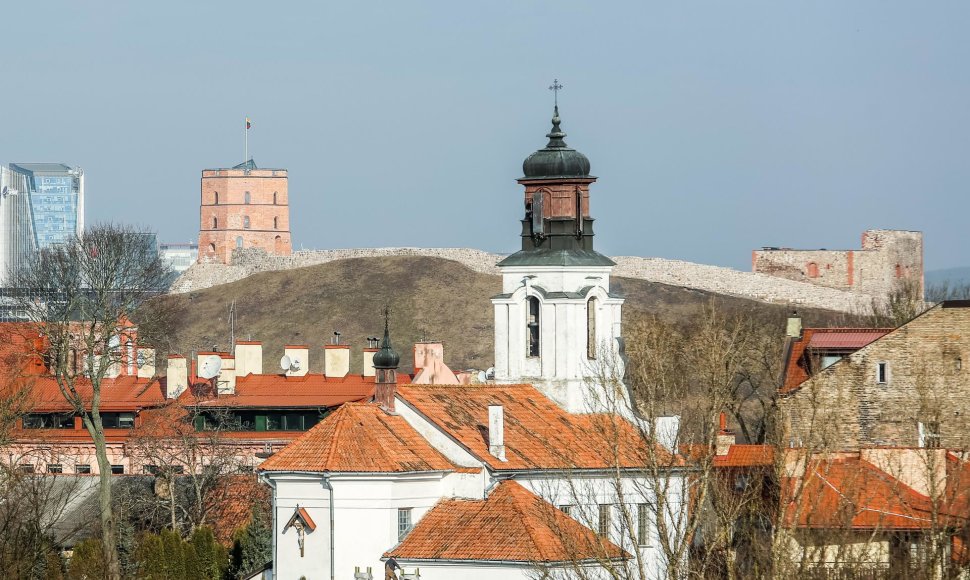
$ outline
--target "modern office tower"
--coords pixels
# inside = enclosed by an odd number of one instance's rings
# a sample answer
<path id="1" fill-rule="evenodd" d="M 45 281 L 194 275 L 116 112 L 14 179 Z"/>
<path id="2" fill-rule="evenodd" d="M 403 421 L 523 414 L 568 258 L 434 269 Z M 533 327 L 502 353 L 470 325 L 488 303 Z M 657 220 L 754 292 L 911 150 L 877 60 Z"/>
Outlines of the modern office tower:
<path id="1" fill-rule="evenodd" d="M 59 163 L 12 163 L 9 167 L 12 173 L 20 173 L 27 178 L 34 234 L 38 250 L 66 242 L 83 231 L 84 201 L 84 174 L 82 169 Z"/>
<path id="2" fill-rule="evenodd" d="M 30 200 L 29 181 L 25 174 L 13 171 L 6 167 L 0 166 L 0 288 L 8 286 L 10 275 L 24 263 L 36 249 L 36 240 L 34 232 Z"/>
<path id="3" fill-rule="evenodd" d="M 191 242 L 186 243 L 161 243 L 159 252 L 162 259 L 172 270 L 176 274 L 180 274 L 187 270 L 191 265 L 195 263 L 198 257 L 198 247 L 197 243 Z"/>

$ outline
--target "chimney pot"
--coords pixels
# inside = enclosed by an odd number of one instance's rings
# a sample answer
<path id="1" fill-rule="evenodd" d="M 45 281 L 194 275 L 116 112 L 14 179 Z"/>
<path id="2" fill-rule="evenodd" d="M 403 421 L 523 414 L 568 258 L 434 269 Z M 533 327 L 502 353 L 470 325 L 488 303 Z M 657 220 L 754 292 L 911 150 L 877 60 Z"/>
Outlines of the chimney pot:
<path id="1" fill-rule="evenodd" d="M 350 359 L 350 345 L 336 343 L 324 346 L 324 374 L 329 378 L 339 378 L 344 377 L 349 373 Z"/>

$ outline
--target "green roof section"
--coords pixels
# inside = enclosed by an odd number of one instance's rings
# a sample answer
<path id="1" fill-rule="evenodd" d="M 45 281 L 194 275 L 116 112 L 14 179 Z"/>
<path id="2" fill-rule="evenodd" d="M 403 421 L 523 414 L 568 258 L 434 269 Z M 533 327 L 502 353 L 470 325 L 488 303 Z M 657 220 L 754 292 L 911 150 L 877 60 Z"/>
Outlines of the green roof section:
<path id="1" fill-rule="evenodd" d="M 523 250 L 509 256 L 498 263 L 498 267 L 509 266 L 615 266 L 616 262 L 605 256 L 592 250 L 568 249 L 555 250 L 551 249 L 538 249 L 536 250 Z"/>

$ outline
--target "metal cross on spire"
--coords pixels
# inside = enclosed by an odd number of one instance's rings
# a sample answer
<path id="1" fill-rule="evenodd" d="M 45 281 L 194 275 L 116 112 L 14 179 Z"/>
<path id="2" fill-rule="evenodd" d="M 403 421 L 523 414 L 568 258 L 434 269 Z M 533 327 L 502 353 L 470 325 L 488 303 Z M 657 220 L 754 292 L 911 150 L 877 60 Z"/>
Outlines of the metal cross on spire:
<path id="1" fill-rule="evenodd" d="M 554 91 L 554 103 L 557 108 L 558 106 L 558 92 L 565 87 L 559 83 L 558 79 L 554 79 L 554 83 L 550 86 L 549 85 L 549 90 Z"/>

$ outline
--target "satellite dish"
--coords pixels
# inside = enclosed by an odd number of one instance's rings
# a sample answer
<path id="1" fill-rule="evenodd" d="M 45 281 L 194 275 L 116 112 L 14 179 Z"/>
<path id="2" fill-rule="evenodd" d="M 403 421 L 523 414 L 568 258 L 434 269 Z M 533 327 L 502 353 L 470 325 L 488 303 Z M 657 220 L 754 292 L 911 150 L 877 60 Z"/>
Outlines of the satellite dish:
<path id="1" fill-rule="evenodd" d="M 495 375 L 495 371 L 494 367 L 490 367 L 485 371 L 486 379 L 490 380 L 494 379 Z"/>
<path id="2" fill-rule="evenodd" d="M 287 371 L 291 371 L 292 361 L 288 355 L 284 355 L 280 360 L 280 366 L 282 370 Z"/>
<path id="3" fill-rule="evenodd" d="M 222 358 L 216 355 L 209 355 L 202 361 L 199 376 L 204 379 L 212 379 L 219 375 L 222 365 Z"/>
<path id="4" fill-rule="evenodd" d="M 479 384 L 480 383 L 485 383 L 487 380 L 487 375 L 485 371 L 480 371 L 477 376 Z"/>
<path id="5" fill-rule="evenodd" d="M 292 362 L 291 370 L 296 371 L 300 370 L 301 366 L 301 364 L 299 360 L 294 358 Z"/>

